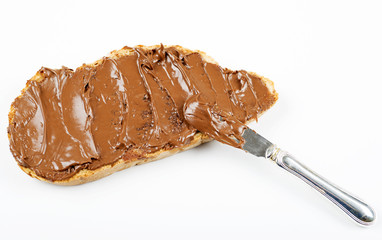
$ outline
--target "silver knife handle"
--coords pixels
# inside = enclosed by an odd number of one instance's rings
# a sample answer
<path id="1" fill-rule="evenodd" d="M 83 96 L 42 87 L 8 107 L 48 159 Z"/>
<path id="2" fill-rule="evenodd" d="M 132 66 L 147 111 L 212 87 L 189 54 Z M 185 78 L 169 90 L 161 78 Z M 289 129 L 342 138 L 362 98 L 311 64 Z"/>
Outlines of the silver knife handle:
<path id="1" fill-rule="evenodd" d="M 274 161 L 282 168 L 293 174 L 307 183 L 330 200 L 335 204 L 353 219 L 357 222 L 363 225 L 370 225 L 374 221 L 376 216 L 372 208 L 365 203 L 359 199 L 340 189 L 303 165 L 287 152 L 274 147 L 267 157 Z"/>

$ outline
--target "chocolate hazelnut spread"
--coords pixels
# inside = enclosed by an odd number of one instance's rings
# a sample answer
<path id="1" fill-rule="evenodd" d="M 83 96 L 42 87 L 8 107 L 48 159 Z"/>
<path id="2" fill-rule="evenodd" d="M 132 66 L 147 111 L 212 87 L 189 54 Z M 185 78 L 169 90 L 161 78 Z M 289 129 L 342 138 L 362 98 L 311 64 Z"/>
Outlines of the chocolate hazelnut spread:
<path id="1" fill-rule="evenodd" d="M 186 122 L 199 131 L 218 141 L 241 149 L 244 144 L 244 139 L 242 136 L 244 132 L 248 127 L 241 122 L 237 119 L 230 113 L 224 111 L 214 102 L 210 102 L 207 100 L 208 98 L 202 95 L 194 95 L 188 98 L 184 106 L 184 115 Z"/>
<path id="2" fill-rule="evenodd" d="M 197 132 L 203 129 L 203 123 L 199 122 L 197 129 L 185 121 L 183 109 L 186 100 L 198 104 L 199 95 L 205 96 L 207 102 L 212 102 L 228 115 L 233 115 L 242 123 L 250 119 L 257 119 L 257 115 L 271 107 L 276 100 L 260 77 L 242 70 L 232 71 L 206 61 L 196 52 L 186 54 L 175 47 L 166 47 L 162 46 L 151 49 L 125 47 L 131 54 L 114 58 L 106 57 L 93 66 L 84 65 L 75 71 L 65 67 L 58 70 L 41 68 L 40 73 L 44 78 L 40 81 L 30 81 L 24 93 L 12 103 L 13 114 L 8 129 L 11 151 L 20 165 L 31 169 L 39 176 L 52 181 L 67 179 L 83 169 L 93 170 L 115 162 L 121 158 L 127 161 L 132 158 L 144 158 L 146 153 L 152 153 L 162 149 L 167 150 L 189 144 Z M 231 138 L 225 140 L 235 145 Z"/>

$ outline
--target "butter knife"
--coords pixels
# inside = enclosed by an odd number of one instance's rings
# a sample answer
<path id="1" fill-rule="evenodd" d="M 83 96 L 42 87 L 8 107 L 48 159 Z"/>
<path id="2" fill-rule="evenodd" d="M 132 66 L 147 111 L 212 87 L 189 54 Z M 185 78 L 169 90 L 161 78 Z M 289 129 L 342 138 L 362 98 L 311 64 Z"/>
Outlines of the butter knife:
<path id="1" fill-rule="evenodd" d="M 292 155 L 287 152 L 282 150 L 272 143 L 260 135 L 249 128 L 244 130 L 242 135 L 244 142 L 243 149 L 252 154 L 259 157 L 264 157 L 273 161 L 279 166 L 289 172 L 301 179 L 322 194 L 340 208 L 349 216 L 358 223 L 362 225 L 370 225 L 375 221 L 376 215 L 373 209 L 363 201 L 348 193 L 331 183 L 314 172 L 295 159 Z"/>

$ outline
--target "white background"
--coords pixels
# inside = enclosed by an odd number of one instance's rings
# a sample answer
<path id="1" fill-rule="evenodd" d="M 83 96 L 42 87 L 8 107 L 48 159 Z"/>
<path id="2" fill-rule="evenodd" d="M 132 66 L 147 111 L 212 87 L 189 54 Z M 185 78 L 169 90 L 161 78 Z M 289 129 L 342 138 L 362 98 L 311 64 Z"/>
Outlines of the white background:
<path id="1" fill-rule="evenodd" d="M 279 102 L 257 122 L 250 126 L 296 156 L 305 164 L 338 185 L 362 198 L 382 215 L 382 115 L 381 111 L 382 67 L 382 6 L 380 1 L 265 1 L 261 2 L 219 1 L 212 3 L 205 1 L 144 1 L 136 2 L 104 0 L 100 2 L 65 1 L 61 2 L 19 1 L 2 1 L 0 9 L 1 126 L 0 209 L 0 239 L 335 239 L 382 239 L 382 220 L 368 228 L 358 226 L 340 210 L 309 186 L 269 161 L 255 157 L 217 142 L 212 142 L 186 152 L 155 162 L 125 170 L 95 182 L 73 187 L 62 187 L 44 183 L 29 177 L 19 169 L 10 152 L 6 131 L 9 106 L 28 80 L 41 66 L 59 68 L 63 65 L 72 68 L 92 62 L 125 45 L 179 44 L 188 48 L 206 51 L 224 67 L 251 70 L 272 79 L 279 94 Z"/>

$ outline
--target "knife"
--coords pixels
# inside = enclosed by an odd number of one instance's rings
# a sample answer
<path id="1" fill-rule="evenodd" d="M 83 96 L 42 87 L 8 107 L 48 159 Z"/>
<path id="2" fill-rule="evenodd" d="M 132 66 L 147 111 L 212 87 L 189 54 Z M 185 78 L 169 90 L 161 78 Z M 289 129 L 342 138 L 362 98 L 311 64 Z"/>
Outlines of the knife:
<path id="1" fill-rule="evenodd" d="M 242 137 L 244 140 L 244 144 L 242 148 L 246 151 L 258 157 L 264 157 L 273 161 L 279 166 L 289 172 L 301 179 L 326 197 L 341 209 L 354 220 L 361 225 L 370 225 L 375 221 L 376 215 L 373 209 L 363 201 L 355 197 L 336 186 L 320 176 L 295 159 L 292 155 L 287 152 L 282 150 L 259 134 L 248 128 L 243 131 Z"/>

